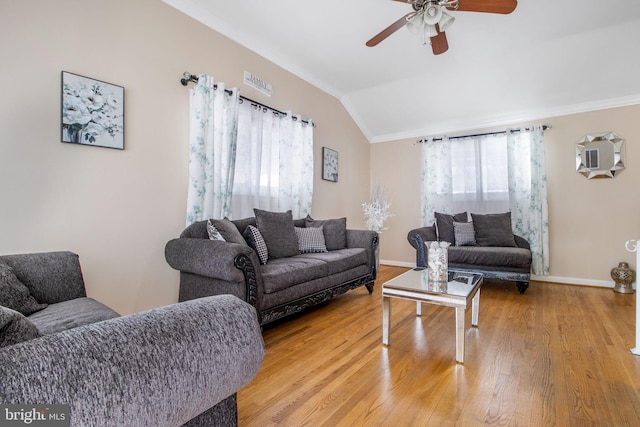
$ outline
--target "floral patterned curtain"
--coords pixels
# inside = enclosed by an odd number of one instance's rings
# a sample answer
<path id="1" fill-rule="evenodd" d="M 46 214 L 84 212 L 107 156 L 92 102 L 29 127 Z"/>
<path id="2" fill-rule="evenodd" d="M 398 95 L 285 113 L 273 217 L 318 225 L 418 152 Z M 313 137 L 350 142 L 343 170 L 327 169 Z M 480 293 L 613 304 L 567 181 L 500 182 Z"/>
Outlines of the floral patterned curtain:
<path id="1" fill-rule="evenodd" d="M 287 115 L 281 118 L 281 126 L 286 131 L 281 133 L 280 146 L 280 158 L 278 208 L 282 211 L 291 209 L 294 218 L 303 218 L 311 213 L 313 189 L 313 122 L 309 119 L 306 124 L 300 116 Z"/>
<path id="2" fill-rule="evenodd" d="M 544 138 L 542 126 L 536 126 L 530 130 L 522 130 L 518 132 L 507 132 L 509 188 L 510 204 L 512 215 L 512 221 L 515 233 L 525 238 L 531 244 L 532 260 L 532 270 L 535 275 L 549 275 L 549 247 L 548 214 L 545 159 Z"/>
<path id="3" fill-rule="evenodd" d="M 428 140 L 422 144 L 421 195 L 421 216 L 422 226 L 427 226 L 434 222 L 434 212 L 454 213 L 451 204 L 453 189 L 451 146 L 449 139 L 445 136 L 441 141 Z"/>
<path id="4" fill-rule="evenodd" d="M 238 125 L 238 116 L 239 94 L 237 89 L 231 89 L 231 94 L 226 93 L 224 83 L 214 83 L 214 78 L 202 74 L 194 88 L 190 90 L 190 113 L 189 180 L 186 224 L 209 218 L 222 218 L 231 214 L 231 198 L 233 183 Z"/>

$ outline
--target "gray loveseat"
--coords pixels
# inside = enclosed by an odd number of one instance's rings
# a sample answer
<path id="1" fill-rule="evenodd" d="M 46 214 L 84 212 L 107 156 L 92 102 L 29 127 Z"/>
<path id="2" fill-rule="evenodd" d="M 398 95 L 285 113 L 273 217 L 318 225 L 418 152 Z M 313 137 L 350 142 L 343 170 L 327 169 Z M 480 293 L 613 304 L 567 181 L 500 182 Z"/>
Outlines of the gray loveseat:
<path id="1" fill-rule="evenodd" d="M 434 225 L 410 230 L 407 236 L 408 241 L 416 250 L 416 267 L 427 267 L 427 248 L 424 242 L 435 241 L 448 241 L 451 245 L 448 250 L 448 256 L 449 268 L 474 272 L 482 274 L 484 278 L 494 278 L 515 282 L 520 293 L 524 294 L 529 285 L 532 259 L 529 243 L 522 237 L 514 234 L 511 230 L 511 217 L 509 213 L 479 215 L 471 214 L 473 221 L 468 221 L 467 212 L 454 215 L 448 215 L 437 212 Z"/>
<path id="2" fill-rule="evenodd" d="M 258 371 L 265 350 L 254 308 L 233 296 L 210 297 L 121 317 L 116 312 L 86 296 L 78 256 L 70 252 L 45 253 L 0 256 L 0 283 L 4 283 L 3 297 L 7 296 L 7 281 L 12 286 L 23 284 L 28 290 L 9 302 L 32 297 L 30 309 L 39 310 L 26 316 L 0 305 L 0 404 L 69 404 L 71 426 L 214 426 L 237 426 L 236 391 L 248 383 Z"/>
<path id="3" fill-rule="evenodd" d="M 223 235 L 224 240 L 212 240 L 207 229 L 208 221 L 199 221 L 188 226 L 179 237 L 168 242 L 165 249 L 166 259 L 170 266 L 180 271 L 180 287 L 179 300 L 184 301 L 216 294 L 232 294 L 248 302 L 256 308 L 260 324 L 263 325 L 328 300 L 357 287 L 364 286 L 372 293 L 376 274 L 375 254 L 379 237 L 374 231 L 346 229 L 346 218 L 319 221 L 308 218 L 292 220 L 289 213 L 267 213 L 256 210 L 257 216 L 240 220 L 211 220 Z M 290 244 L 291 234 L 297 226 L 299 232 L 312 228 L 321 228 L 327 250 L 323 252 L 301 253 L 298 240 L 293 251 L 283 251 L 281 246 Z M 265 262 L 261 261 L 258 252 L 246 242 L 254 239 L 246 232 L 250 226 L 262 231 L 270 255 Z M 277 225 L 268 224 L 271 218 Z"/>

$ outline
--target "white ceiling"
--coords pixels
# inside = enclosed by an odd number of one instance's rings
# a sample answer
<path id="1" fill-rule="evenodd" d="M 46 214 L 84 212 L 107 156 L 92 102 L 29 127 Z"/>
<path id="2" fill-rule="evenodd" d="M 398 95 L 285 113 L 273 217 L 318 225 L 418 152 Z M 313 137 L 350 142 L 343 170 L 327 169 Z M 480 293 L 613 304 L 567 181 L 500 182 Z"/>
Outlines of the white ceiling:
<path id="1" fill-rule="evenodd" d="M 409 4 L 387 0 L 162 0 L 341 100 L 344 105 L 370 142 L 377 142 L 442 134 L 545 118 L 558 115 L 640 103 L 640 0 L 520 0 L 513 14 L 503 15 L 451 11 L 456 20 L 446 32 L 450 51 L 434 57 L 429 46 L 423 46 L 420 37 L 403 28 L 375 47 L 366 47 L 364 42 L 413 9 Z"/>

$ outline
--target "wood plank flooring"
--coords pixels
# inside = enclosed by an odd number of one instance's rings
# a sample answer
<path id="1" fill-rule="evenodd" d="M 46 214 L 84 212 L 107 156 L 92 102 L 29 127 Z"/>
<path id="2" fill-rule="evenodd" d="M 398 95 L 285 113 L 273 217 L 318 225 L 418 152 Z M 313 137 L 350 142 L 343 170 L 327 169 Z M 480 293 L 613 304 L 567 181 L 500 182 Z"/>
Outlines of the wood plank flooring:
<path id="1" fill-rule="evenodd" d="M 532 282 L 525 295 L 520 295 L 513 283 L 486 280 L 481 290 L 479 328 L 467 328 L 465 364 L 455 363 L 455 309 L 424 304 L 422 317 L 415 316 L 415 302 L 393 299 L 389 348 L 381 344 L 381 284 L 408 269 L 383 265 L 372 296 L 363 287 L 298 315 L 265 328 L 263 334 L 267 351 L 262 367 L 254 380 L 238 393 L 239 426 L 612 426 L 640 426 L 640 358 L 629 351 L 635 344 L 635 295 L 615 293 L 610 289 Z M 471 309 L 467 313 L 467 326 L 471 323 Z"/>

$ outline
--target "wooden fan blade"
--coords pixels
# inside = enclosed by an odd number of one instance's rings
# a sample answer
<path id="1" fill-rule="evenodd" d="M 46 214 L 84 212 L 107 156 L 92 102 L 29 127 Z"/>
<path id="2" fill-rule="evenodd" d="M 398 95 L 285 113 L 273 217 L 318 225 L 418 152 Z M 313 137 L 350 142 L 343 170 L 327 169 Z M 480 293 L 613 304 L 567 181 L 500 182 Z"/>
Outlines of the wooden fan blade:
<path id="1" fill-rule="evenodd" d="M 395 22 L 368 41 L 366 42 L 366 46 L 371 47 L 375 46 L 395 32 L 406 25 L 408 20 L 417 13 L 415 12 L 410 12 Z"/>
<path id="2" fill-rule="evenodd" d="M 448 43 L 445 32 L 441 32 L 438 24 L 436 24 L 436 28 L 438 33 L 437 36 L 430 37 L 433 54 L 436 55 L 442 54 L 448 50 Z"/>
<path id="3" fill-rule="evenodd" d="M 478 12 L 502 14 L 508 14 L 514 11 L 517 6 L 517 0 L 459 0 L 459 5 L 456 11 L 463 11 Z"/>

